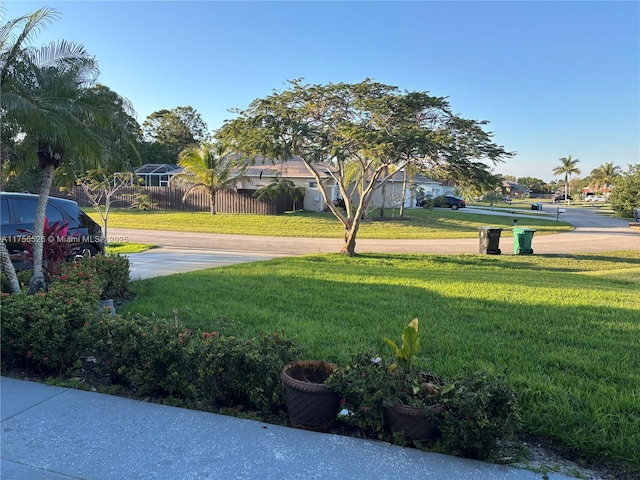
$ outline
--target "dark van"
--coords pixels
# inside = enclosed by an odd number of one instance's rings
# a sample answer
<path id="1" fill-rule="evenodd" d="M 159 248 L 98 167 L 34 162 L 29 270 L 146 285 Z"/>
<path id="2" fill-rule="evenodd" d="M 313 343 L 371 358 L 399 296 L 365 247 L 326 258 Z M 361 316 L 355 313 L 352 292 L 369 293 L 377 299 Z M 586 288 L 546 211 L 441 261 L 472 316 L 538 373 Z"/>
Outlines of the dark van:
<path id="1" fill-rule="evenodd" d="M 68 235 L 74 237 L 73 241 L 78 244 L 72 251 L 73 255 L 93 256 L 99 253 L 104 253 L 104 239 L 101 227 L 82 211 L 75 201 L 53 197 L 49 197 L 45 215 L 50 226 L 57 221 L 61 226 L 66 220 L 68 227 Z M 0 192 L 0 232 L 13 259 L 23 251 L 19 241 L 33 241 L 28 234 L 19 230 L 33 231 L 38 195 L 27 194 L 23 193 Z"/>

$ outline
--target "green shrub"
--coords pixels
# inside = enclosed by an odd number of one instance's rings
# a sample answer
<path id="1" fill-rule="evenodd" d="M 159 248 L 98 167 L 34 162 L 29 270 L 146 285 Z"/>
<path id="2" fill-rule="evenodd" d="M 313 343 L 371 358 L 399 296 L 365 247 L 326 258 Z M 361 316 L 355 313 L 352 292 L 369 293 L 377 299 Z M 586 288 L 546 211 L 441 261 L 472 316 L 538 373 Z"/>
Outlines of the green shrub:
<path id="1" fill-rule="evenodd" d="M 19 270 L 21 271 L 16 272 L 19 284 L 22 289 L 25 285 L 29 286 L 29 282 L 32 275 L 32 269 Z M 1 293 L 11 293 L 9 282 L 3 271 L 0 273 Z M 45 278 L 48 284 L 51 280 L 51 277 L 48 272 L 45 271 Z"/>
<path id="2" fill-rule="evenodd" d="M 439 442 L 445 453 L 474 458 L 487 459 L 497 452 L 500 445 L 499 441 L 511 438 L 519 425 L 515 394 L 506 384 L 502 376 L 492 377 L 482 372 L 465 372 L 450 383 L 448 388 L 442 390 L 440 401 L 444 408 L 444 414 L 439 419 L 439 427 L 443 435 Z"/>
<path id="3" fill-rule="evenodd" d="M 203 394 L 201 400 L 221 406 L 233 406 L 242 405 L 247 408 L 269 413 L 276 412 L 284 407 L 284 394 L 279 375 L 284 365 L 296 359 L 300 351 L 293 343 L 277 333 L 257 339 L 242 339 L 231 336 L 222 336 L 214 332 L 200 333 L 202 340 L 202 347 L 199 360 L 198 378 L 200 389 Z"/>
<path id="4" fill-rule="evenodd" d="M 384 404 L 392 395 L 388 371 L 391 361 L 382 361 L 375 352 L 354 356 L 347 366 L 334 372 L 325 383 L 327 387 L 343 397 L 343 407 L 350 412 L 347 416 L 341 417 L 344 422 L 362 430 L 367 437 L 383 439 L 384 433 L 383 408 Z"/>
<path id="5" fill-rule="evenodd" d="M 67 276 L 73 272 L 82 271 L 84 275 L 94 278 L 95 283 L 100 289 L 100 299 L 119 299 L 127 297 L 130 293 L 130 263 L 128 258 L 118 255 L 97 255 L 92 257 L 81 258 L 72 262 L 65 262 L 57 264 L 56 274 L 52 275 L 45 270 L 46 282 L 50 284 L 62 276 Z M 32 269 L 26 269 L 17 272 L 18 280 L 22 288 L 29 283 L 32 273 Z M 3 293 L 10 293 L 9 284 L 4 273 L 1 274 L 1 287 Z"/>
<path id="6" fill-rule="evenodd" d="M 138 395 L 152 395 L 159 398 L 170 397 L 190 402 L 198 402 L 209 408 L 229 407 L 250 409 L 271 413 L 282 409 L 284 404 L 279 375 L 284 365 L 297 357 L 299 351 L 292 342 L 275 333 L 258 339 L 245 339 L 221 335 L 216 332 L 198 332 L 176 327 L 173 323 L 163 320 L 152 320 L 138 316 L 129 318 L 119 317 L 104 318 L 85 327 L 91 338 L 90 356 L 95 359 L 95 368 L 98 373 L 107 377 L 113 382 L 132 387 Z"/>
<path id="7" fill-rule="evenodd" d="M 91 340 L 90 356 L 96 359 L 96 368 L 101 374 L 109 377 L 113 382 L 133 387 L 138 395 L 173 395 L 185 399 L 195 399 L 194 383 L 196 378 L 197 364 L 194 354 L 197 347 L 190 340 L 192 334 L 187 330 L 178 330 L 172 323 L 162 320 L 153 321 L 139 316 L 125 318 L 117 316 L 103 319 L 86 326 Z"/>
<path id="8" fill-rule="evenodd" d="M 95 279 L 96 284 L 100 289 L 100 299 L 119 299 L 127 296 L 130 292 L 130 263 L 128 258 L 117 255 L 97 255 L 92 257 L 81 258 L 74 262 L 70 262 L 63 265 L 60 269 L 60 276 L 68 275 L 72 272 L 83 272 L 82 274 Z"/>
<path id="9" fill-rule="evenodd" d="M 81 271 L 72 271 L 57 278 L 52 282 L 48 291 L 30 295 L 23 291 L 13 294 L 2 293 L 2 311 L 1 334 L 2 358 L 3 365 L 31 368 L 41 371 L 63 371 L 72 366 L 83 354 L 87 346 L 86 340 L 77 334 L 84 324 L 95 319 L 99 301 L 99 288 L 92 277 Z"/>
<path id="10" fill-rule="evenodd" d="M 130 263 L 128 258 L 120 255 L 98 255 L 87 259 L 87 260 L 95 266 L 96 272 L 103 280 L 104 284 L 101 299 L 119 299 L 127 296 L 130 292 Z"/>

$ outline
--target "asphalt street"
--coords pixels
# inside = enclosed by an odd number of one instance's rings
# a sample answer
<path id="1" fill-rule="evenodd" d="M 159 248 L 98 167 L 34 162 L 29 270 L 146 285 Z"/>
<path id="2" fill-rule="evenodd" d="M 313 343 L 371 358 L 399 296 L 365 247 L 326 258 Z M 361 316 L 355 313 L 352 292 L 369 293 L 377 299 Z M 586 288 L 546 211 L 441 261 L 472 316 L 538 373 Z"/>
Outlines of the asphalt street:
<path id="1" fill-rule="evenodd" d="M 261 261 L 279 257 L 321 253 L 338 253 L 343 245 L 341 239 L 233 235 L 124 229 L 110 228 L 110 237 L 128 241 L 153 244 L 159 247 L 142 253 L 128 255 L 132 266 L 132 280 L 239 263 Z M 542 212 L 531 213 L 526 210 L 493 210 L 468 208 L 463 211 L 518 218 L 518 227 L 526 227 L 527 219 L 545 214 L 552 219 L 556 218 L 557 208 L 565 208 L 565 213 L 560 213 L 560 219 L 574 225 L 574 231 L 549 235 L 534 235 L 532 246 L 535 254 L 561 254 L 593 253 L 617 250 L 640 250 L 640 235 L 637 229 L 630 228 L 629 221 L 600 214 L 593 208 L 569 207 L 545 204 Z M 444 254 L 479 254 L 479 239 L 401 239 L 387 240 L 357 239 L 356 251 L 360 253 L 421 253 Z M 503 254 L 513 254 L 513 238 L 504 236 L 499 241 Z"/>

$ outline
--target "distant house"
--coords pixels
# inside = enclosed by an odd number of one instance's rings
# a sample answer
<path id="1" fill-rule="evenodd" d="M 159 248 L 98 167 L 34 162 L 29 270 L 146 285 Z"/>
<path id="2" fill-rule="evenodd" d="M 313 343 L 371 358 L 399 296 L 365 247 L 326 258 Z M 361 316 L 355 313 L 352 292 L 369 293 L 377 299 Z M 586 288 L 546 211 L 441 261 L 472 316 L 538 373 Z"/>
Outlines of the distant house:
<path id="1" fill-rule="evenodd" d="M 170 186 L 172 177 L 182 172 L 183 168 L 172 164 L 146 164 L 134 170 L 135 175 L 144 181 L 143 186 L 159 186 L 168 187 Z"/>
<path id="2" fill-rule="evenodd" d="M 402 192 L 404 177 L 404 171 L 398 171 L 388 179 L 384 193 L 385 199 L 384 203 L 386 207 L 398 207 L 404 203 L 404 207 L 408 208 L 415 207 L 418 201 L 426 196 L 436 197 L 442 195 L 454 193 L 454 187 L 420 174 L 416 175 L 412 178 L 407 178 L 407 187 L 403 199 Z M 371 194 L 370 207 L 380 207 L 383 203 L 383 191 L 381 185 Z"/>
<path id="3" fill-rule="evenodd" d="M 585 198 L 589 196 L 597 194 L 603 194 L 607 200 L 611 192 L 612 186 L 605 187 L 597 185 L 598 184 L 594 184 L 587 187 L 582 188 L 582 197 Z"/>
<path id="4" fill-rule="evenodd" d="M 455 188 L 451 185 L 439 181 L 420 174 L 415 176 L 413 183 L 417 192 L 424 192 L 424 194 L 435 198 L 442 195 L 454 194 Z"/>
<path id="5" fill-rule="evenodd" d="M 249 189 L 256 190 L 273 182 L 276 177 L 291 180 L 297 187 L 304 187 L 305 193 L 302 206 L 303 210 L 320 212 L 324 210 L 326 205 L 322 196 L 321 189 L 316 180 L 309 171 L 300 157 L 294 157 L 284 162 L 267 159 L 259 157 L 248 168 L 244 175 L 245 179 L 238 181 L 237 189 Z M 322 164 L 317 164 L 322 179 L 325 183 L 329 196 L 333 200 L 337 199 L 338 191 L 335 181 L 330 175 L 327 168 Z"/>
<path id="6" fill-rule="evenodd" d="M 326 207 L 320 188 L 316 180 L 309 171 L 301 158 L 293 157 L 285 162 L 266 159 L 259 157 L 247 168 L 243 179 L 238 180 L 236 186 L 237 190 L 247 191 L 256 190 L 273 182 L 276 177 L 285 178 L 291 181 L 297 186 L 305 188 L 305 195 L 303 200 L 302 209 L 308 211 L 324 211 Z M 416 206 L 417 199 L 427 195 L 435 197 L 441 195 L 452 193 L 455 188 L 423 175 L 416 175 L 413 179 L 409 179 L 404 198 L 402 200 L 403 171 L 398 171 L 388 179 L 385 192 L 385 205 L 398 207 L 404 200 L 404 206 L 408 208 Z M 143 180 L 145 186 L 172 187 L 171 181 L 174 176 L 183 172 L 183 168 L 172 164 L 145 164 L 134 171 L 137 177 Z M 329 197 L 333 200 L 339 199 L 339 191 L 335 180 L 330 174 L 327 166 L 323 164 L 316 164 L 326 187 Z M 382 188 L 378 187 L 372 194 L 370 206 L 382 206 Z"/>
<path id="7" fill-rule="evenodd" d="M 503 181 L 503 187 L 507 192 L 508 196 L 512 198 L 528 198 L 532 191 L 528 188 L 511 181 Z"/>

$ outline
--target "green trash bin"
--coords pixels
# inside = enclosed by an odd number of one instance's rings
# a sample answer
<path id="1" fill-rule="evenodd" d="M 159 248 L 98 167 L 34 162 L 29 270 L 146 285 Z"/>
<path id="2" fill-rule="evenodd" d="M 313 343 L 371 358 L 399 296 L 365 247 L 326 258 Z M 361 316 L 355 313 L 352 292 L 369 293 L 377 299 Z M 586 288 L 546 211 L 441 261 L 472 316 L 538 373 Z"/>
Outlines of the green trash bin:
<path id="1" fill-rule="evenodd" d="M 514 247 L 514 254 L 533 254 L 533 249 L 531 248 L 533 235 L 534 235 L 535 231 L 534 229 L 526 228 L 522 228 L 518 227 L 513 229 Z"/>
<path id="2" fill-rule="evenodd" d="M 479 254 L 501 254 L 501 250 L 499 248 L 499 244 L 500 236 L 502 229 L 488 226 L 484 226 L 479 228 L 479 237 L 480 241 L 479 248 Z"/>

